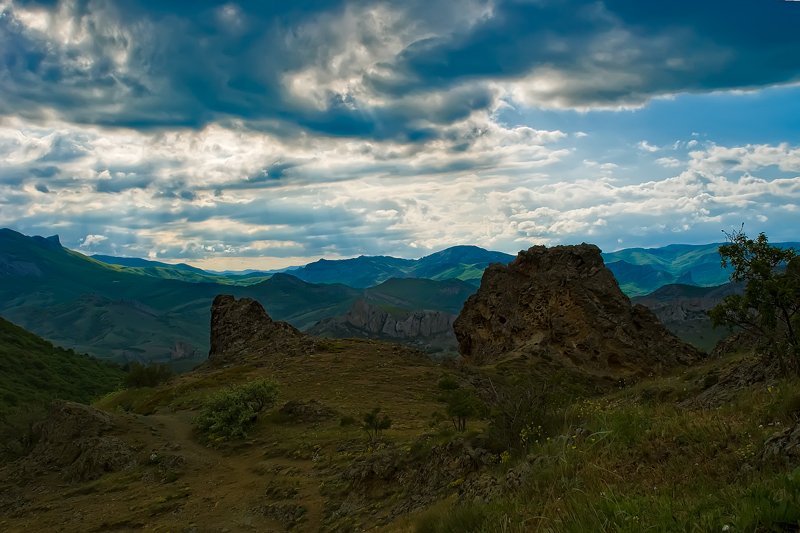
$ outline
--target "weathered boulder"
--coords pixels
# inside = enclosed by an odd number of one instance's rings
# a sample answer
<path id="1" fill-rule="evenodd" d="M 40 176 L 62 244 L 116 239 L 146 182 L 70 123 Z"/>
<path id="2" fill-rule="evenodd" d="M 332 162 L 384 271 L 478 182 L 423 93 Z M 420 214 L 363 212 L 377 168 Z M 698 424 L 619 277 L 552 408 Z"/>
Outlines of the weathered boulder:
<path id="1" fill-rule="evenodd" d="M 370 303 L 363 299 L 358 299 L 347 313 L 341 316 L 324 318 L 308 331 L 310 335 L 343 338 L 353 337 L 376 338 L 391 342 L 398 342 L 419 348 L 434 346 L 446 350 L 456 350 L 457 342 L 452 326 L 457 316 L 446 312 L 427 310 L 416 310 L 400 316 L 394 316 L 380 307 Z"/>
<path id="2" fill-rule="evenodd" d="M 312 338 L 285 322 L 272 320 L 259 302 L 250 298 L 243 298 L 236 300 L 232 295 L 221 295 L 216 297 L 212 305 L 211 316 L 210 350 L 207 365 L 211 367 L 231 366 L 245 363 L 262 364 L 289 356 L 305 355 L 314 352 L 316 343 Z"/>
<path id="3" fill-rule="evenodd" d="M 170 359 L 173 361 L 184 359 L 195 359 L 199 358 L 199 354 L 196 349 L 192 346 L 181 341 L 176 341 L 171 351 L 171 355 Z"/>
<path id="4" fill-rule="evenodd" d="M 633 306 L 603 262 L 599 247 L 583 244 L 578 246 L 534 247 L 522 252 L 509 265 L 493 264 L 485 270 L 478 292 L 469 298 L 454 325 L 460 352 L 470 364 L 485 365 L 513 353 L 535 361 L 545 360 L 563 368 L 576 370 L 596 376 L 616 379 L 652 373 L 683 364 L 690 364 L 699 360 L 699 352 L 670 333 L 645 306 Z"/>

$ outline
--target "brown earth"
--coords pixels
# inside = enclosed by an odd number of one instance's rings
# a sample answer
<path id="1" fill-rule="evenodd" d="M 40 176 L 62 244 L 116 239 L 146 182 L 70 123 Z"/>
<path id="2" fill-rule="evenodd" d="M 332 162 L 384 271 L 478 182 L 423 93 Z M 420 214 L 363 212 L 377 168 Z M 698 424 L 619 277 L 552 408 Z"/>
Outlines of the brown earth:
<path id="1" fill-rule="evenodd" d="M 120 440 L 135 460 L 89 481 L 69 476 L 66 467 L 31 469 L 20 475 L 19 462 L 0 468 L 0 531 L 173 531 L 212 532 L 233 531 L 331 531 L 373 527 L 397 516 L 403 490 L 400 484 L 388 491 L 374 491 L 351 480 L 356 465 L 390 455 L 399 466 L 408 464 L 409 449 L 428 430 L 431 411 L 443 408 L 435 399 L 442 370 L 407 347 L 376 341 L 349 339 L 323 342 L 323 350 L 304 357 L 287 356 L 268 367 L 241 366 L 186 374 L 154 389 L 128 390 L 97 403 L 103 411 L 91 410 L 102 429 L 92 433 Z M 272 414 L 262 415 L 248 439 L 205 446 L 194 432 L 191 419 L 197 414 L 202 398 L 223 386 L 272 375 L 280 382 L 280 396 Z M 393 419 L 387 446 L 371 443 L 357 423 L 341 427 L 340 418 L 345 415 L 357 418 L 377 405 Z M 336 415 L 306 418 L 279 412 L 281 406 L 298 399 L 317 411 L 332 410 Z M 443 498 L 449 490 L 449 478 L 429 488 L 428 498 Z M 38 460 L 33 453 L 27 461 L 30 465 Z"/>

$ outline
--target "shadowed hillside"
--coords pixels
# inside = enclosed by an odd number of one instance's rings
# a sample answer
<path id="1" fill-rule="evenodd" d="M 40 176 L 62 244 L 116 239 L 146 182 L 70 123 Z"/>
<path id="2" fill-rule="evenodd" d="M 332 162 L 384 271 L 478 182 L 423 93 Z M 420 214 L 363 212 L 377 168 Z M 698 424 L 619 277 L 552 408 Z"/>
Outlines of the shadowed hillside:
<path id="1" fill-rule="evenodd" d="M 71 350 L 65 350 L 5 320 L 0 317 L 0 415 L 8 408 L 25 405 L 42 405 L 56 398 L 88 403 L 98 396 L 113 390 L 122 382 L 124 374 L 120 367 Z"/>

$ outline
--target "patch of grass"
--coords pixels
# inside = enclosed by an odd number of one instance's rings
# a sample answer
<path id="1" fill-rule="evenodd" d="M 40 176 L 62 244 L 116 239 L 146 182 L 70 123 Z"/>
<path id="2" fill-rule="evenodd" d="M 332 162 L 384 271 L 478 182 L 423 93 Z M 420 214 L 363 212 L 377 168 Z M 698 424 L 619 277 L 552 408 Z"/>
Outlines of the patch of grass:
<path id="1" fill-rule="evenodd" d="M 322 339 L 317 342 L 316 349 L 318 352 L 331 353 L 342 353 L 346 348 L 340 343 L 336 342 L 332 339 Z"/>

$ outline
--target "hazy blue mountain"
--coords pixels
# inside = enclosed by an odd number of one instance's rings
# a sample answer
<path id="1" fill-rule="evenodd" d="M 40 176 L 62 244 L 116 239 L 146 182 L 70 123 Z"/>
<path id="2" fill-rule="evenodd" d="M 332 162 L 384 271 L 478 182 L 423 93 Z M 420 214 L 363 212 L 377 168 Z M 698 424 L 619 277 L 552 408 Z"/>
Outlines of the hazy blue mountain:
<path id="1" fill-rule="evenodd" d="M 292 275 L 309 282 L 320 283 L 341 283 L 360 288 L 370 287 L 392 278 L 423 278 L 437 280 L 455 278 L 478 285 L 484 269 L 491 263 L 497 262 L 506 263 L 513 260 L 515 256 L 499 252 L 488 251 L 476 246 L 455 246 L 416 260 L 401 259 L 388 256 L 361 256 L 357 258 L 342 260 L 319 260 L 292 271 Z"/>
<path id="2" fill-rule="evenodd" d="M 721 268 L 718 249 L 722 242 L 704 245 L 688 245 L 676 244 L 658 248 L 631 248 L 602 254 L 605 262 L 617 278 L 623 291 L 630 296 L 639 296 L 644 295 L 664 285 L 675 282 L 708 287 L 721 285 L 728 282 L 732 270 Z M 800 250 L 800 243 L 794 242 L 772 244 L 784 248 L 791 247 Z M 635 269 L 632 265 L 650 268 Z"/>

